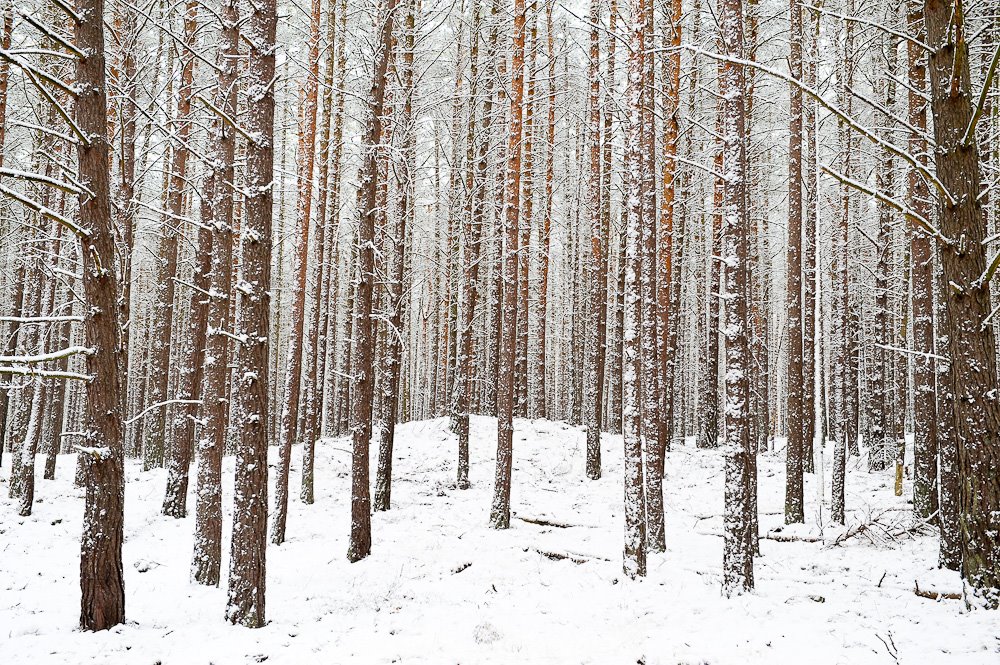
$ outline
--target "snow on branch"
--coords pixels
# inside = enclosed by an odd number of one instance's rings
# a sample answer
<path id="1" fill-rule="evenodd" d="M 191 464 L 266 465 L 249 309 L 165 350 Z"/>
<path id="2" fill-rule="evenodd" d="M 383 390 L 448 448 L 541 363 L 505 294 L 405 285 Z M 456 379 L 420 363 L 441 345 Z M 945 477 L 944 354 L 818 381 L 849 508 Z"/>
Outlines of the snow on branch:
<path id="1" fill-rule="evenodd" d="M 93 355 L 94 349 L 88 347 L 78 346 L 72 346 L 61 350 L 34 355 L 0 355 L 0 362 L 23 364 L 34 364 L 48 362 L 61 359 L 80 354 L 87 355 Z"/>
<path id="2" fill-rule="evenodd" d="M 0 193 L 1 193 L 17 201 L 38 214 L 53 220 L 69 229 L 78 236 L 82 238 L 89 238 L 90 234 L 88 230 L 84 229 L 68 218 L 45 206 L 1 184 L 0 185 Z"/>
<path id="3" fill-rule="evenodd" d="M 860 124 L 838 106 L 824 98 L 821 94 L 790 75 L 757 62 L 712 52 L 692 45 L 681 45 L 680 48 L 687 50 L 696 55 L 703 55 L 717 61 L 726 62 L 754 69 L 795 86 L 831 113 L 874 144 L 885 149 L 904 160 L 915 170 L 931 183 L 949 205 L 956 205 L 954 197 L 940 180 L 934 172 L 907 151 L 877 135 L 876 133 Z M 673 46 L 665 49 L 653 49 L 661 51 L 673 50 Z"/>
<path id="4" fill-rule="evenodd" d="M 110 448 L 105 446 L 98 447 L 84 446 L 74 446 L 74 449 L 80 453 L 88 456 L 97 461 L 110 459 L 112 455 L 112 452 Z"/>
<path id="5" fill-rule="evenodd" d="M 915 222 L 931 235 L 944 245 L 950 246 L 954 243 L 945 236 L 925 218 L 897 200 L 852 178 L 840 173 L 826 165 L 821 165 L 821 171 L 833 177 L 844 184 L 873 197 L 895 209 L 909 219 Z"/>
<path id="6" fill-rule="evenodd" d="M 975 111 L 966 130 L 962 143 L 965 146 L 970 145 L 974 137 L 976 128 L 982 116 L 988 94 L 1000 60 L 1000 42 L 996 47 L 987 73 L 982 85 L 982 87 Z"/>
<path id="7" fill-rule="evenodd" d="M 850 16 L 833 12 L 825 9 L 820 6 L 808 5 L 803 5 L 803 9 L 807 9 L 822 14 L 845 21 L 853 22 L 872 27 L 911 43 L 929 53 L 933 52 L 930 46 L 923 42 L 904 32 L 898 31 L 879 23 L 859 17 Z"/>
<path id="8" fill-rule="evenodd" d="M 79 58 L 83 59 L 86 55 L 73 44 L 71 39 L 62 35 L 55 29 L 42 22 L 25 10 L 19 10 L 20 17 L 28 23 L 44 34 L 44 35 L 64 48 L 71 52 Z"/>
<path id="9" fill-rule="evenodd" d="M 124 422 L 125 425 L 130 425 L 139 420 L 152 411 L 172 404 L 190 404 L 199 405 L 203 404 L 203 400 L 195 400 L 176 399 L 172 400 L 168 400 L 156 403 L 148 406 L 136 415 Z"/>
<path id="10" fill-rule="evenodd" d="M 238 122 L 201 95 L 196 95 L 196 99 L 202 102 L 208 109 L 214 113 L 235 131 L 240 134 L 249 141 L 256 143 L 257 139 L 240 126 Z"/>
<path id="11" fill-rule="evenodd" d="M 83 316 L 67 315 L 65 316 L 40 316 L 36 317 L 30 316 L 0 316 L 0 322 L 24 324 L 56 323 L 65 322 L 83 322 Z"/>
<path id="12" fill-rule="evenodd" d="M 94 377 L 90 375 L 74 372 L 66 371 L 44 370 L 28 366 L 19 367 L 15 366 L 0 366 L 0 375 L 11 375 L 76 380 L 87 382 L 91 381 Z"/>
<path id="13" fill-rule="evenodd" d="M 24 180 L 46 184 L 73 195 L 78 195 L 85 194 L 92 195 L 92 193 L 74 184 L 40 174 L 29 172 L 5 168 L 0 168 L 0 177 L 5 177 Z"/>

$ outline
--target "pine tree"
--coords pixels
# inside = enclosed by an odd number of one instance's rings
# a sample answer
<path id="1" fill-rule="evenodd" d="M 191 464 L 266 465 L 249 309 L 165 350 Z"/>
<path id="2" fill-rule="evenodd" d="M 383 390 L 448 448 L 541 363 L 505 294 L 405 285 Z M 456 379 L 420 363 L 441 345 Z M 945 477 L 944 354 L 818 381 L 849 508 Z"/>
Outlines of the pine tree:
<path id="1" fill-rule="evenodd" d="M 513 422 L 515 387 L 514 380 L 517 327 L 517 301 L 520 201 L 521 186 L 522 118 L 525 69 L 525 24 L 526 14 L 524 0 L 514 0 L 509 131 L 507 151 L 505 213 L 502 255 L 502 292 L 500 329 L 497 397 L 498 439 L 496 462 L 496 477 L 490 517 L 490 525 L 496 529 L 510 528 L 510 498 L 513 448 Z"/>
<path id="2" fill-rule="evenodd" d="M 103 268 L 115 263 L 115 247 L 112 233 L 107 128 L 108 109 L 105 67 L 104 0 L 79 0 L 76 9 L 80 18 L 74 25 L 75 46 L 89 56 L 77 60 L 75 80 L 79 91 L 75 103 L 76 125 L 87 140 L 77 141 L 77 177 L 90 193 L 79 196 L 79 225 L 87 233 L 81 244 L 83 290 L 88 306 L 84 324 L 86 345 L 94 351 L 86 355 L 86 372 L 94 377 L 86 386 L 86 444 L 79 453 L 86 489 L 80 564 L 81 604 L 80 626 L 85 630 L 104 630 L 125 622 L 125 599 L 122 556 L 125 487 L 122 413 L 124 402 L 119 368 L 121 336 L 117 303 L 119 288 L 115 271 Z"/>
<path id="3" fill-rule="evenodd" d="M 222 537 L 222 461 L 230 415 L 227 387 L 227 368 L 229 357 L 230 301 L 234 293 L 232 285 L 233 241 L 233 202 L 234 162 L 236 151 L 236 132 L 223 118 L 235 118 L 237 90 L 237 62 L 239 39 L 237 0 L 221 0 L 218 13 L 220 20 L 220 41 L 217 61 L 218 69 L 213 104 L 219 111 L 213 121 L 211 132 L 214 149 L 204 187 L 201 211 L 203 225 L 211 231 L 211 242 L 206 340 L 200 394 L 203 402 L 197 440 L 197 483 L 194 549 L 192 561 L 192 578 L 199 583 L 216 587 L 220 580 Z"/>
<path id="4" fill-rule="evenodd" d="M 241 264 L 235 290 L 238 294 L 236 326 L 239 342 L 236 347 L 236 377 L 234 414 L 236 466 L 232 537 L 226 617 L 231 623 L 257 628 L 265 624 L 266 558 L 269 393 L 270 305 L 274 156 L 274 91 L 277 9 L 274 0 L 263 0 L 253 6 L 245 24 L 246 38 L 251 45 L 247 67 L 247 96 L 246 131 L 255 140 L 248 141 L 246 152 L 244 211 L 240 256 Z"/>
<path id="5" fill-rule="evenodd" d="M 375 220 L 378 213 L 378 154 L 382 146 L 382 130 L 386 93 L 386 74 L 393 41 L 393 28 L 396 0 L 386 0 L 377 18 L 376 30 L 378 34 L 372 83 L 369 95 L 364 137 L 365 155 L 359 178 L 361 183 L 358 194 L 360 212 L 357 242 L 358 268 L 352 335 L 356 345 L 352 354 L 352 381 L 350 422 L 353 444 L 351 512 L 351 528 L 348 558 L 353 563 L 367 556 L 371 548 L 371 531 L 369 477 L 369 447 L 372 433 L 373 373 L 372 368 L 375 334 L 372 322 L 372 293 L 375 276 L 374 265 Z"/>

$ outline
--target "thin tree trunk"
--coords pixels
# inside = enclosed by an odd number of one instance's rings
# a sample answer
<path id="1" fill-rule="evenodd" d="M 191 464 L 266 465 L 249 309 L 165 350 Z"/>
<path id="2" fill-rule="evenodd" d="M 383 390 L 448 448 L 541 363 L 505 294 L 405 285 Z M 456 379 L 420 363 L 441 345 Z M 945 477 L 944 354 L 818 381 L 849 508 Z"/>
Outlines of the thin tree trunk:
<path id="1" fill-rule="evenodd" d="M 354 351 L 352 357 L 351 427 L 353 443 L 351 512 L 351 527 L 348 559 L 355 563 L 370 554 L 371 536 L 369 473 L 369 449 L 372 428 L 373 372 L 374 331 L 372 321 L 372 292 L 374 280 L 374 243 L 375 221 L 378 214 L 378 153 L 382 143 L 382 120 L 385 106 L 386 74 L 392 43 L 393 19 L 397 0 L 385 0 L 384 8 L 379 12 L 376 27 L 379 37 L 376 49 L 373 77 L 368 102 L 366 125 L 363 142 L 365 154 L 359 178 L 361 183 L 358 198 L 360 213 L 357 242 L 358 268 L 353 327 Z"/>
<path id="2" fill-rule="evenodd" d="M 626 141 L 626 230 L 625 303 L 623 345 L 623 403 L 625 522 L 624 573 L 632 579 L 646 575 L 646 512 L 643 482 L 643 466 L 640 375 L 641 369 L 641 333 L 642 321 L 640 295 L 641 277 L 641 219 L 643 210 L 642 191 L 642 94 L 646 40 L 645 31 L 645 0 L 630 0 L 631 22 L 628 32 L 629 40 L 628 80 L 626 106 L 629 117 Z"/>
<path id="3" fill-rule="evenodd" d="M 514 378 L 517 325 L 518 246 L 519 240 L 518 226 L 520 215 L 522 112 L 525 70 L 525 0 L 514 0 L 509 134 L 508 139 L 506 177 L 506 210 L 504 234 L 505 245 L 502 249 L 502 293 L 499 350 L 497 402 L 498 422 L 498 440 L 494 494 L 491 507 L 490 524 L 495 529 L 509 529 L 510 517 L 514 392 Z"/>
<path id="4" fill-rule="evenodd" d="M 788 346 L 786 411 L 787 427 L 785 515 L 785 523 L 804 522 L 803 475 L 803 395 L 802 290 L 802 142 L 803 134 L 802 91 L 794 83 L 790 86 L 791 110 L 789 149 L 787 270 L 787 325 Z M 791 26 L 789 63 L 791 76 L 798 81 L 802 79 L 802 0 L 791 0 Z"/>
<path id="5" fill-rule="evenodd" d="M 309 262 L 309 237 L 311 221 L 313 173 L 315 167 L 319 72 L 319 48 L 321 21 L 321 0 L 312 0 L 309 39 L 308 66 L 305 85 L 302 92 L 301 109 L 304 131 L 300 141 L 300 170 L 298 174 L 298 197 L 294 235 L 296 243 L 293 265 L 295 283 L 292 298 L 291 321 L 292 328 L 285 364 L 285 395 L 283 400 L 279 428 L 279 462 L 275 488 L 275 512 L 272 524 L 271 542 L 279 545 L 284 542 L 288 508 L 289 470 L 293 440 L 296 435 L 301 394 L 303 353 L 307 338 L 305 331 L 305 303 Z M 311 356 L 314 349 L 308 349 Z"/>
<path id="6" fill-rule="evenodd" d="M 603 323 L 606 316 L 606 287 L 602 289 L 602 277 L 606 277 L 605 249 L 607 245 L 603 231 L 601 188 L 602 172 L 601 168 L 600 13 L 600 0 L 590 0 L 590 50 L 588 67 L 589 89 L 586 129 L 586 134 L 589 145 L 589 168 L 587 172 L 586 214 L 590 229 L 590 250 L 585 258 L 584 288 L 587 300 L 586 311 L 584 362 L 584 423 L 586 430 L 586 476 L 593 480 L 601 478 L 601 447 L 600 443 L 603 371 Z"/>
<path id="7" fill-rule="evenodd" d="M 184 223 L 183 208 L 187 174 L 188 144 L 193 119 L 191 109 L 195 60 L 193 50 L 197 25 L 198 1 L 189 0 L 184 4 L 183 37 L 184 48 L 178 49 L 181 59 L 180 85 L 177 91 L 177 103 L 173 133 L 175 139 L 171 146 L 169 171 L 165 175 L 167 181 L 161 235 L 157 256 L 155 303 L 152 316 L 153 323 L 148 344 L 151 350 L 151 362 L 149 372 L 150 389 L 146 394 L 152 405 L 168 401 L 168 391 L 171 372 L 170 361 L 174 330 L 175 288 L 178 266 L 178 241 Z M 144 444 L 144 471 L 163 465 L 165 452 L 176 474 L 182 465 L 185 452 L 181 450 L 172 428 L 168 431 L 168 408 L 159 408 L 148 417 L 146 438 Z"/>
<path id="8" fill-rule="evenodd" d="M 934 269 L 932 239 L 911 219 L 910 224 L 910 249 L 912 265 L 913 348 L 914 352 L 914 477 L 913 490 L 914 510 L 921 519 L 931 518 L 938 510 L 935 372 L 933 356 L 934 340 Z M 909 124 L 916 129 L 909 139 L 910 152 L 927 164 L 927 144 L 921 133 L 927 132 L 927 104 L 923 97 L 927 88 L 925 52 L 916 45 L 907 41 L 909 87 L 908 93 Z M 914 170 L 908 174 L 908 206 L 926 219 L 931 219 L 932 211 L 929 188 L 921 175 Z M 919 0 L 909 0 L 907 8 L 908 32 L 921 42 L 927 38 L 923 27 L 922 4 Z"/>
<path id="9" fill-rule="evenodd" d="M 478 298 L 478 279 L 481 256 L 481 243 L 484 215 L 489 149 L 489 128 L 493 118 L 493 77 L 487 76 L 480 133 L 477 138 L 475 118 L 476 88 L 478 84 L 478 48 L 480 21 L 478 0 L 473 0 L 473 45 L 470 51 L 471 67 L 471 92 L 472 106 L 469 117 L 467 140 L 469 163 L 467 186 L 469 194 L 463 220 L 462 235 L 464 239 L 460 345 L 454 388 L 453 409 L 456 433 L 458 437 L 457 484 L 458 489 L 467 489 L 469 485 L 469 422 L 471 383 L 473 364 L 473 325 Z M 499 3 L 494 1 L 491 13 L 492 28 L 489 33 L 487 63 L 493 62 L 496 56 L 497 29 L 495 23 L 499 10 Z M 474 169 L 472 163 L 474 145 L 477 151 Z"/>
<path id="10" fill-rule="evenodd" d="M 232 287 L 233 239 L 233 190 L 236 132 L 220 116 L 213 121 L 210 145 L 215 146 L 204 188 L 201 211 L 202 222 L 211 232 L 211 264 L 209 276 L 206 347 L 203 363 L 201 394 L 202 403 L 197 445 L 197 488 L 195 514 L 195 541 L 191 570 L 193 579 L 200 584 L 218 586 L 220 579 L 222 539 L 222 461 L 230 415 L 227 387 L 227 369 L 229 357 L 230 304 L 234 294 Z M 221 24 L 216 88 L 214 94 L 216 106 L 229 117 L 234 117 L 236 112 L 239 34 L 237 0 L 221 0 L 219 11 Z"/>
<path id="11" fill-rule="evenodd" d="M 725 413 L 725 531 L 723 565 L 723 591 L 728 596 L 750 590 L 754 587 L 753 560 L 756 538 L 752 513 L 754 506 L 752 491 L 754 469 L 750 436 L 750 363 L 748 302 L 747 274 L 750 217 L 747 210 L 746 183 L 745 75 L 742 65 L 726 62 L 723 68 L 719 91 L 723 98 L 723 131 L 725 182 L 724 209 L 723 277 L 721 298 L 724 310 L 726 344 Z M 740 59 L 744 58 L 742 0 L 725 0 L 720 8 L 723 50 L 726 54 Z"/>
<path id="12" fill-rule="evenodd" d="M 404 28 L 403 68 L 400 77 L 402 85 L 402 116 L 397 124 L 401 130 L 404 157 L 397 165 L 397 199 L 392 232 L 386 241 L 393 246 L 385 249 L 389 256 L 387 304 L 389 315 L 383 372 L 381 420 L 378 429 L 379 457 L 378 461 L 374 507 L 378 512 L 390 509 L 393 453 L 396 419 L 399 402 L 405 298 L 403 285 L 405 274 L 407 225 L 413 214 L 413 173 L 415 154 L 413 120 L 413 67 L 415 31 L 415 0 L 408 0 Z"/>

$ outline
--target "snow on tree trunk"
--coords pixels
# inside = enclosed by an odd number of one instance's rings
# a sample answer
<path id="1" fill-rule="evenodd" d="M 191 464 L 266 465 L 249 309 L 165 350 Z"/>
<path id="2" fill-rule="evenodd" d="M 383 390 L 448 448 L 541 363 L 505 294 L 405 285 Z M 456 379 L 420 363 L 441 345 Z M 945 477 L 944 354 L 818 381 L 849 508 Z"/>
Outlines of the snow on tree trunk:
<path id="1" fill-rule="evenodd" d="M 353 562 L 361 560 L 371 552 L 371 507 L 369 483 L 369 447 L 372 436 L 373 364 L 375 335 L 372 320 L 372 295 L 374 279 L 374 244 L 375 221 L 378 214 L 378 153 L 383 140 L 382 130 L 386 91 L 386 75 L 392 44 L 393 19 L 397 0 L 387 0 L 378 13 L 376 27 L 379 38 L 376 48 L 372 83 L 367 102 L 365 129 L 363 142 L 365 154 L 359 177 L 361 185 L 358 191 L 359 217 L 357 244 L 358 269 L 354 309 L 352 366 L 352 381 L 350 415 L 353 454 L 352 461 L 351 525 L 348 559 Z"/>
<path id="2" fill-rule="evenodd" d="M 747 274 L 750 219 L 746 194 L 746 120 L 745 97 L 746 83 L 743 65 L 725 61 L 721 72 L 720 93 L 723 99 L 723 173 L 725 177 L 723 220 L 722 276 L 720 298 L 723 310 L 726 359 L 724 414 L 725 494 L 724 525 L 723 590 L 727 596 L 751 590 L 754 586 L 753 557 L 756 536 L 752 512 L 755 508 L 751 475 L 755 470 L 750 438 L 749 327 L 747 292 Z M 724 0 L 720 10 L 721 41 L 726 55 L 740 59 L 744 58 L 744 38 L 741 0 Z"/>
<path id="3" fill-rule="evenodd" d="M 633 578 L 646 575 L 646 509 L 643 482 L 643 458 L 641 372 L 641 234 L 643 204 L 642 145 L 643 99 L 645 32 L 645 0 L 629 0 L 630 22 L 628 32 L 629 53 L 625 108 L 628 115 L 625 151 L 626 205 L 625 305 L 623 339 L 623 404 L 625 539 L 623 568 L 626 575 Z"/>
<path id="4" fill-rule="evenodd" d="M 589 148 L 589 165 L 587 178 L 586 213 L 590 229 L 590 249 L 585 260 L 586 272 L 584 287 L 587 293 L 587 312 L 589 320 L 584 333 L 587 341 L 584 351 L 584 394 L 583 419 L 586 430 L 586 476 L 593 480 L 601 478 L 601 450 L 600 443 L 603 371 L 603 338 L 602 322 L 606 298 L 605 289 L 601 289 L 602 267 L 606 243 L 602 234 L 601 205 L 601 165 L 600 82 L 600 0 L 590 0 L 590 47 L 588 65 L 589 88 L 586 131 Z"/>

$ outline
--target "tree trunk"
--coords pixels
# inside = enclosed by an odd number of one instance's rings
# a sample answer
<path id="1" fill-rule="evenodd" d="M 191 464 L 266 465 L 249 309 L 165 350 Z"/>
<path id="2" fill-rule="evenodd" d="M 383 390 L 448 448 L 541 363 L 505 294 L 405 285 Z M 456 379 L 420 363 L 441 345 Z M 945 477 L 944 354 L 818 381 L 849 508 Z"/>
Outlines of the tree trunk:
<path id="1" fill-rule="evenodd" d="M 308 70 L 301 100 L 301 113 L 304 129 L 300 142 L 300 169 L 298 175 L 298 196 L 294 234 L 296 245 L 293 266 L 295 284 L 292 297 L 291 322 L 292 327 L 285 365 L 285 395 L 283 400 L 279 428 L 279 462 L 275 488 L 275 513 L 272 524 L 271 541 L 279 545 L 284 542 L 288 508 L 289 470 L 292 444 L 296 434 L 301 394 L 303 353 L 306 340 L 305 327 L 305 301 L 308 275 L 309 237 L 311 221 L 313 173 L 315 167 L 319 72 L 319 50 L 321 15 L 321 0 L 312 0 L 308 60 Z"/>
<path id="2" fill-rule="evenodd" d="M 742 66 L 728 61 L 723 67 L 719 90 L 723 100 L 723 131 L 725 187 L 723 216 L 725 226 L 722 258 L 723 272 L 721 299 L 724 311 L 726 345 L 725 409 L 725 529 L 723 567 L 723 591 L 728 596 L 751 590 L 754 586 L 753 557 L 756 541 L 752 512 L 755 508 L 752 491 L 754 470 L 750 436 L 750 365 L 747 269 L 750 219 L 747 208 L 746 183 L 745 74 Z M 720 9 L 723 50 L 727 55 L 740 59 L 744 58 L 742 0 L 724 0 Z"/>
<path id="3" fill-rule="evenodd" d="M 641 221 L 643 209 L 642 191 L 642 143 L 644 59 L 646 42 L 645 0 L 629 0 L 632 20 L 628 33 L 630 47 L 625 107 L 629 115 L 626 142 L 626 231 L 625 304 L 623 342 L 623 402 L 625 521 L 624 574 L 633 579 L 646 574 L 646 510 L 643 483 L 643 465 L 640 373 L 642 369 L 641 358 L 641 338 L 642 318 L 640 297 L 641 277 Z"/>
<path id="4" fill-rule="evenodd" d="M 370 554 L 371 534 L 369 476 L 369 448 L 372 430 L 371 426 L 373 391 L 372 363 L 375 337 L 372 321 L 372 291 L 374 279 L 374 241 L 375 221 L 378 214 L 378 154 L 382 141 L 382 119 L 385 106 L 386 74 L 392 43 L 393 19 L 397 0 L 385 0 L 384 9 L 377 14 L 379 40 L 376 49 L 372 86 L 369 95 L 364 139 L 365 155 L 359 178 L 361 184 L 358 197 L 360 213 L 357 242 L 358 262 L 358 280 L 356 288 L 353 331 L 354 347 L 351 370 L 352 382 L 350 424 L 353 442 L 351 514 L 351 527 L 348 559 L 355 563 Z"/>
<path id="5" fill-rule="evenodd" d="M 589 89 L 586 134 L 589 144 L 589 163 L 587 186 L 586 214 L 590 228 L 590 251 L 585 261 L 586 270 L 584 283 L 587 299 L 586 343 L 584 353 L 584 423 L 586 430 L 586 476 L 593 480 L 601 478 L 601 449 L 600 445 L 603 367 L 604 330 L 602 325 L 605 319 L 606 286 L 602 289 L 602 277 L 606 276 L 605 238 L 601 210 L 601 184 L 600 49 L 600 0 L 590 0 L 590 54 L 588 66 Z"/>
<path id="6" fill-rule="evenodd" d="M 200 584 L 218 586 L 220 578 L 222 538 L 222 493 L 221 488 L 222 460 L 229 423 L 229 402 L 227 394 L 227 368 L 229 357 L 230 302 L 234 294 L 232 286 L 233 234 L 233 188 L 236 133 L 220 116 L 212 124 L 210 145 L 215 146 L 204 188 L 201 211 L 203 223 L 211 231 L 211 242 L 206 341 L 200 392 L 202 403 L 198 438 L 197 483 L 194 551 L 192 561 L 192 577 Z M 229 117 L 235 117 L 237 102 L 237 59 L 239 43 L 237 0 L 221 0 L 219 12 L 221 23 L 217 80 L 214 94 L 216 106 Z"/>
<path id="7" fill-rule="evenodd" d="M 274 153 L 274 90 L 272 82 L 275 76 L 275 41 L 277 14 L 275 0 L 260 0 L 253 7 L 246 23 L 246 38 L 250 45 L 247 78 L 252 83 L 247 91 L 249 101 L 245 125 L 249 134 L 259 138 L 248 142 L 246 152 L 244 220 L 241 241 L 241 276 L 238 288 L 236 368 L 235 442 L 236 462 L 232 541 L 226 618 L 232 623 L 254 628 L 264 626 L 265 614 L 268 447 L 270 314 Z"/>
<path id="8" fill-rule="evenodd" d="M 509 529 L 510 517 L 514 392 L 514 371 L 517 336 L 517 307 L 520 201 L 522 114 L 525 68 L 525 0 L 514 0 L 509 134 L 507 150 L 506 185 L 506 215 L 503 233 L 505 245 L 502 249 L 502 294 L 497 393 L 498 439 L 494 493 L 491 507 L 490 524 L 495 529 Z"/>
<path id="9" fill-rule="evenodd" d="M 75 45 L 89 56 L 77 61 L 76 82 L 79 91 L 75 107 L 77 125 L 90 140 L 77 142 L 78 178 L 90 192 L 80 196 L 78 213 L 80 225 L 89 232 L 81 244 L 83 290 L 87 305 L 84 324 L 86 345 L 94 350 L 86 359 L 86 372 L 94 377 L 86 386 L 86 427 L 88 434 L 80 454 L 86 486 L 80 565 L 81 603 L 80 625 L 83 630 L 103 630 L 125 622 L 125 600 L 122 557 L 124 506 L 124 458 L 122 412 L 124 402 L 119 367 L 121 345 L 118 302 L 119 290 L 115 271 L 101 268 L 115 265 L 115 245 L 111 225 L 110 182 L 107 130 L 107 110 L 103 0 L 79 0 L 76 9 L 82 20 L 75 23 Z"/>
<path id="10" fill-rule="evenodd" d="M 912 293 L 914 367 L 914 475 L 913 492 L 914 510 L 920 519 L 928 519 L 938 511 L 937 456 L 934 345 L 934 268 L 932 240 L 916 223 L 910 220 L 910 238 Z M 927 88 L 927 75 L 924 51 L 911 42 L 907 42 L 910 88 L 908 92 L 909 124 L 918 131 L 911 134 L 909 142 L 910 152 L 927 163 L 927 144 L 921 133 L 927 131 L 927 104 L 923 96 Z M 927 220 L 932 216 L 931 195 L 926 183 L 916 170 L 908 174 L 908 206 Z M 909 0 L 907 10 L 908 32 L 920 41 L 925 41 L 926 35 L 923 25 L 922 4 L 919 0 Z"/>
<path id="11" fill-rule="evenodd" d="M 940 248 L 943 275 L 948 288 L 944 295 L 949 323 L 948 338 L 953 415 L 957 437 L 962 574 L 967 583 L 965 602 L 995 608 L 1000 604 L 1000 416 L 1000 408 L 994 396 L 997 390 L 996 343 L 993 326 L 983 325 L 991 311 L 990 293 L 983 240 L 986 234 L 986 220 L 979 198 L 981 188 L 978 146 L 975 140 L 975 123 L 963 13 L 949 0 L 926 0 L 924 6 L 925 26 L 931 48 L 930 74 L 934 123 L 936 174 L 951 198 L 940 202 L 941 232 L 953 242 Z"/>
<path id="12" fill-rule="evenodd" d="M 401 75 L 403 103 L 402 116 L 398 124 L 402 131 L 404 156 L 397 168 L 397 200 L 392 232 L 387 241 L 393 245 L 385 250 L 389 255 L 387 306 L 389 317 L 383 372 L 381 421 L 378 431 L 379 454 L 376 483 L 375 510 L 386 510 L 390 509 L 393 449 L 399 398 L 405 299 L 404 280 L 405 273 L 407 224 L 413 215 L 413 182 L 415 153 L 413 119 L 413 69 L 415 26 L 414 0 L 408 0 L 404 26 L 404 40 L 403 65 Z"/>
<path id="13" fill-rule="evenodd" d="M 790 89 L 791 109 L 789 151 L 787 268 L 787 329 L 788 341 L 786 414 L 787 424 L 785 517 L 785 523 L 804 522 L 803 489 L 803 393 L 802 294 L 802 140 L 803 136 L 802 91 L 797 85 L 791 84 Z M 789 63 L 791 76 L 798 81 L 802 79 L 802 0 L 790 0 L 791 26 Z"/>

